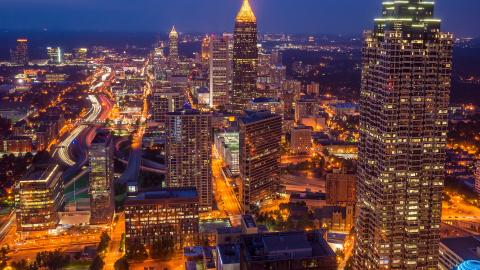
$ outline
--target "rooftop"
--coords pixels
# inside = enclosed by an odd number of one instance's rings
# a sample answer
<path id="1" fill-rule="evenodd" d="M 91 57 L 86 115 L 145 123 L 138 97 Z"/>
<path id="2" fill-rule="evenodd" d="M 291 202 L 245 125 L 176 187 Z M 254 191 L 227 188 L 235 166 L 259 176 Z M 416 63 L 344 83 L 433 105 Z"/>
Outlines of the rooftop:
<path id="1" fill-rule="evenodd" d="M 266 120 L 268 119 L 277 117 L 280 118 L 280 116 L 273 114 L 270 111 L 264 110 L 260 111 L 245 111 L 246 115 L 242 117 L 239 118 L 239 120 L 245 124 L 249 124 L 254 123 L 258 121 Z"/>
<path id="2" fill-rule="evenodd" d="M 264 97 L 258 97 L 260 98 L 256 98 L 251 101 L 253 103 L 276 103 L 280 102 L 280 100 L 276 98 Z"/>
<path id="3" fill-rule="evenodd" d="M 55 164 L 49 164 L 51 165 L 41 166 L 32 166 L 32 167 L 23 178 L 21 181 L 47 181 L 57 174 L 60 170 L 59 166 Z"/>
<path id="4" fill-rule="evenodd" d="M 198 198 L 198 194 L 195 188 L 166 188 L 164 189 L 159 189 L 143 191 L 138 193 L 136 197 L 128 198 L 127 200 L 153 200 L 176 199 L 194 199 Z"/>
<path id="5" fill-rule="evenodd" d="M 468 237 L 461 237 L 447 238 L 441 239 L 441 245 L 445 246 L 464 260 L 480 260 L 480 256 L 477 252 L 477 248 L 480 248 L 480 236 L 470 236 Z"/>
<path id="6" fill-rule="evenodd" d="M 108 130 L 98 130 L 96 135 L 92 141 L 92 144 L 104 144 L 108 142 L 110 138 L 110 132 L 109 134 Z"/>
<path id="7" fill-rule="evenodd" d="M 242 241 L 243 251 L 247 261 L 261 261 L 284 260 L 299 259 L 321 257 L 328 257 L 335 258 L 335 254 L 323 238 L 323 231 L 316 230 L 309 232 L 284 232 L 242 235 Z"/>
<path id="8" fill-rule="evenodd" d="M 235 244 L 221 244 L 217 246 L 217 247 L 219 259 L 223 265 L 232 264 L 239 264 L 240 262 L 240 249 L 239 245 Z"/>

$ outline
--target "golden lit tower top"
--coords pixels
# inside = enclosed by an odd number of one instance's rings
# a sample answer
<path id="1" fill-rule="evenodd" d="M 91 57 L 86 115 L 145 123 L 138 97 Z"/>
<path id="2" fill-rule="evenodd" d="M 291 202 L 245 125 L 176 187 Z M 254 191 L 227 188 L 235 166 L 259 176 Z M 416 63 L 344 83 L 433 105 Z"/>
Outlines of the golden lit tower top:
<path id="1" fill-rule="evenodd" d="M 236 20 L 238 22 L 256 22 L 256 18 L 254 12 L 253 12 L 248 0 L 244 0 L 244 1 L 240 10 L 237 15 Z"/>
<path id="2" fill-rule="evenodd" d="M 170 32 L 169 36 L 172 37 L 173 36 L 178 37 L 178 34 L 175 28 L 175 26 L 173 26 L 171 31 Z"/>

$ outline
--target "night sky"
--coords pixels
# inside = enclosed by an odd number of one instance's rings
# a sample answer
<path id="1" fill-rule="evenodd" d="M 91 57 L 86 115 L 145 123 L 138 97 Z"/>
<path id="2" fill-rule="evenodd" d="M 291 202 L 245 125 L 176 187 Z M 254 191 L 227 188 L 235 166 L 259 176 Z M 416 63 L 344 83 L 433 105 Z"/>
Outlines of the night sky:
<path id="1" fill-rule="evenodd" d="M 77 31 L 121 31 L 166 32 L 174 23 L 180 32 L 216 32 L 231 31 L 233 27 L 233 19 L 241 4 L 241 0 L 0 0 L 0 29 L 17 30 L 39 30 L 45 28 L 52 31 L 72 30 Z M 337 34 L 359 34 L 365 29 L 372 28 L 372 19 L 380 14 L 382 0 L 250 0 L 258 18 L 260 32 L 269 32 Z M 480 36 L 480 0 L 437 0 L 436 15 L 444 20 L 443 30 L 453 32 L 460 36 Z"/>

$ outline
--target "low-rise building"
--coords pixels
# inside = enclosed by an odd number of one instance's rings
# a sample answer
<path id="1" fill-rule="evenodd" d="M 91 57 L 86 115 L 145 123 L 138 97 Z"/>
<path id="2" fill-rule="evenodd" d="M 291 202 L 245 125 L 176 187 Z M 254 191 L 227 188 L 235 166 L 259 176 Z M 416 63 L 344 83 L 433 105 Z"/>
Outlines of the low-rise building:
<path id="1" fill-rule="evenodd" d="M 297 269 L 337 270 L 336 256 L 323 237 L 323 231 L 314 230 L 309 232 L 285 232 L 243 235 L 242 238 L 240 254 L 240 269 L 244 270 L 253 269 L 274 269 L 278 270 Z"/>
<path id="2" fill-rule="evenodd" d="M 312 130 L 310 127 L 302 126 L 297 126 L 291 130 L 291 138 L 290 145 L 291 143 L 291 148 L 294 154 L 309 154 L 312 146 Z"/>
<path id="3" fill-rule="evenodd" d="M 442 270 L 447 270 L 456 269 L 455 267 L 459 266 L 463 262 L 469 260 L 480 260 L 480 236 L 469 236 L 467 237 L 461 237 L 445 238 L 440 240 L 440 247 L 439 268 Z"/>

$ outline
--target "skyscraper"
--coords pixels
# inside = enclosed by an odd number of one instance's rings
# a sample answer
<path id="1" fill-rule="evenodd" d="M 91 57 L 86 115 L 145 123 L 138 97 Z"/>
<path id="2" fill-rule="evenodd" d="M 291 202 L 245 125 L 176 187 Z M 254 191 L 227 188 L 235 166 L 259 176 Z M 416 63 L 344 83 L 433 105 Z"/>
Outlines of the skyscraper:
<path id="1" fill-rule="evenodd" d="M 190 109 L 184 109 L 172 113 L 168 113 L 167 118 L 166 164 L 167 166 L 166 183 L 168 187 L 195 187 L 198 192 L 200 210 L 210 210 L 212 206 L 212 174 L 211 123 L 211 115 L 202 113 L 198 111 Z"/>
<path id="2" fill-rule="evenodd" d="M 245 212 L 249 211 L 251 205 L 255 204 L 271 196 L 277 189 L 278 183 L 281 148 L 282 122 L 282 117 L 278 115 L 273 114 L 268 111 L 261 111 L 257 112 L 247 111 L 247 115 L 239 119 L 240 133 L 239 137 L 240 143 L 239 160 L 241 184 L 239 189 L 240 197 L 240 202 L 243 206 Z"/>
<path id="3" fill-rule="evenodd" d="M 179 58 L 178 45 L 178 40 L 179 36 L 174 26 L 173 26 L 171 31 L 169 34 L 169 61 L 171 65 L 174 65 L 178 63 Z"/>
<path id="4" fill-rule="evenodd" d="M 366 33 L 363 54 L 363 67 L 360 106 L 360 133 L 357 202 L 359 214 L 356 225 L 357 239 L 354 254 L 355 269 L 436 269 L 438 264 L 441 215 L 441 205 L 444 176 L 445 147 L 447 136 L 447 118 L 451 80 L 452 48 L 452 35 L 440 32 L 440 20 L 433 18 L 434 2 L 421 0 L 383 2 L 383 16 L 375 20 L 375 31 Z"/>
<path id="5" fill-rule="evenodd" d="M 217 107 L 226 105 L 228 101 L 229 88 L 228 79 L 228 64 L 229 66 L 228 39 L 225 37 L 219 37 L 213 36 L 209 39 L 210 41 L 210 59 L 209 63 L 210 95 L 210 107 Z"/>
<path id="6" fill-rule="evenodd" d="M 201 55 L 202 63 L 206 64 L 209 62 L 211 55 L 211 51 L 210 47 L 211 41 L 211 37 L 208 35 L 207 35 L 202 39 L 201 50 Z"/>
<path id="7" fill-rule="evenodd" d="M 47 53 L 49 60 L 50 64 L 51 63 L 59 64 L 63 62 L 63 55 L 60 47 L 47 47 Z"/>
<path id="8" fill-rule="evenodd" d="M 112 220 L 114 212 L 114 192 L 113 187 L 114 165 L 114 158 L 113 154 L 114 148 L 113 141 L 108 131 L 100 130 L 92 141 L 89 151 L 89 164 L 90 168 L 89 183 L 89 188 L 91 212 L 90 224 L 103 224 L 110 223 Z"/>
<path id="9" fill-rule="evenodd" d="M 20 38 L 18 39 L 17 40 L 17 44 L 15 50 L 11 51 L 12 62 L 15 64 L 22 65 L 28 65 L 29 61 L 28 52 L 28 39 L 24 38 Z"/>
<path id="10" fill-rule="evenodd" d="M 248 103 L 254 98 L 258 97 L 256 84 L 257 78 L 258 49 L 257 46 L 257 25 L 256 18 L 252 10 L 248 0 L 244 0 L 242 7 L 238 13 L 235 21 L 233 59 L 233 67 L 232 90 L 230 102 L 234 111 L 236 112 L 240 112 L 245 109 Z"/>
<path id="11" fill-rule="evenodd" d="M 185 101 L 185 97 L 181 89 L 177 88 L 173 88 L 168 86 L 169 87 L 164 87 L 154 91 L 153 95 L 152 104 L 152 113 L 154 121 L 160 124 L 162 130 L 166 125 L 167 113 L 176 111 L 181 109 Z"/>

